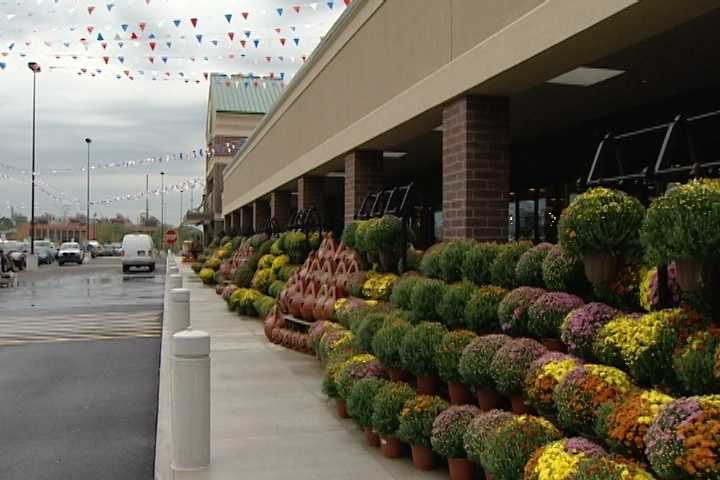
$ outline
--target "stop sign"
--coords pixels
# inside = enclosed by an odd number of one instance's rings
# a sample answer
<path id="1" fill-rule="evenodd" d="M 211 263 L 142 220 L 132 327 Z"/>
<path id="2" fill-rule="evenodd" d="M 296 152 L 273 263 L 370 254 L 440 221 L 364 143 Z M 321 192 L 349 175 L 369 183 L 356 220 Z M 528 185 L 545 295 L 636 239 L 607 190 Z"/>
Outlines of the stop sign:
<path id="1" fill-rule="evenodd" d="M 171 245 L 175 243 L 177 240 L 177 232 L 174 230 L 168 230 L 165 234 L 165 242 Z"/>

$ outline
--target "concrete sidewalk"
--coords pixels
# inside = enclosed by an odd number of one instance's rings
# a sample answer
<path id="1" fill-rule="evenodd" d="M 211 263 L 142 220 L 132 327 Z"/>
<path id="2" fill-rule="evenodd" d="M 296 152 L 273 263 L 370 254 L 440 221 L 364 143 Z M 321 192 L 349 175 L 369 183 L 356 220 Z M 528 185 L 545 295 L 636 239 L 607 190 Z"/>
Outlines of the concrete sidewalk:
<path id="1" fill-rule="evenodd" d="M 181 266 L 185 288 L 191 289 L 191 322 L 193 328 L 207 331 L 211 336 L 211 442 L 212 460 L 209 469 L 193 472 L 173 472 L 170 467 L 170 419 L 168 338 L 163 337 L 156 460 L 156 479 L 167 480 L 292 479 L 344 479 L 371 480 L 448 478 L 444 468 L 434 472 L 417 472 L 410 459 L 390 460 L 383 458 L 379 449 L 366 446 L 362 432 L 349 420 L 341 420 L 336 416 L 333 403 L 321 393 L 322 365 L 310 355 L 301 354 L 270 343 L 264 336 L 262 322 L 255 318 L 243 317 L 228 311 L 226 305 L 211 288 L 203 286 L 188 266 Z"/>

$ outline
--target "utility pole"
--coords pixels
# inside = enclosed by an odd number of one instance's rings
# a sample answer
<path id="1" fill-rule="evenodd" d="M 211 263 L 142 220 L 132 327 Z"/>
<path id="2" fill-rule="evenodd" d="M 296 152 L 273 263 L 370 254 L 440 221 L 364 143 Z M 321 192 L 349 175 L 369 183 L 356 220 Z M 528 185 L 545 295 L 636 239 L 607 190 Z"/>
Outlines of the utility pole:
<path id="1" fill-rule="evenodd" d="M 35 180 L 36 176 L 35 159 L 36 113 L 36 74 L 41 71 L 41 67 L 35 62 L 30 62 L 28 65 L 29 69 L 33 72 L 33 94 L 32 117 L 32 170 L 31 174 L 32 178 L 31 195 L 31 206 L 30 251 L 31 255 L 34 255 L 35 225 Z"/>
<path id="2" fill-rule="evenodd" d="M 145 225 L 147 225 L 149 220 L 149 174 L 146 174 L 146 190 L 145 194 L 146 202 L 146 208 Z"/>
<path id="3" fill-rule="evenodd" d="M 184 191 L 182 188 L 180 191 L 180 215 L 179 226 L 182 226 L 183 220 L 183 197 Z"/>
<path id="4" fill-rule="evenodd" d="M 86 214 L 87 228 L 87 235 L 86 242 L 89 242 L 91 240 L 90 221 L 91 223 L 90 214 L 90 147 L 92 140 L 89 138 L 84 138 L 87 145 L 87 208 Z"/>
<path id="5" fill-rule="evenodd" d="M 164 192 L 165 194 L 164 187 L 164 172 L 160 172 L 161 178 L 161 217 L 160 221 L 161 225 L 161 237 L 160 239 L 161 251 L 164 251 Z"/>

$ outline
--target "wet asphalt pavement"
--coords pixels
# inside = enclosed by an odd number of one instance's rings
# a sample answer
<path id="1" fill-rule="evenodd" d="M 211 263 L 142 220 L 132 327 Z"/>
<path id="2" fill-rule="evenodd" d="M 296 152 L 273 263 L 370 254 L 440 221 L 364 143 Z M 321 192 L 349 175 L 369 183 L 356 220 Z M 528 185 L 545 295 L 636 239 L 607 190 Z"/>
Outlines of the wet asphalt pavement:
<path id="1" fill-rule="evenodd" d="M 164 268 L 159 261 L 156 272 L 123 274 L 118 258 L 99 258 L 80 266 L 42 266 L 37 272 L 22 272 L 18 289 L 0 289 L 0 433 L 0 480 L 88 479 L 153 479 Z"/>

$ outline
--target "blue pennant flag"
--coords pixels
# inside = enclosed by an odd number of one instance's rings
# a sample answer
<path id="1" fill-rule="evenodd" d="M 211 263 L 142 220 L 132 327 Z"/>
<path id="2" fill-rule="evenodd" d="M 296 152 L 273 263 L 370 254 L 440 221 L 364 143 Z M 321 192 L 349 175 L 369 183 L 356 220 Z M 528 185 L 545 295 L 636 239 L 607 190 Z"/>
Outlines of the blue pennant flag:
<path id="1" fill-rule="evenodd" d="M 97 40 L 98 41 L 103 41 L 104 39 L 101 33 L 98 33 Z"/>
<path id="2" fill-rule="evenodd" d="M 296 46 L 298 46 L 300 42 L 300 38 L 294 38 L 293 40 Z"/>
<path id="3" fill-rule="evenodd" d="M 0 70 L 2 70 L 6 69 L 7 64 L 4 62 L 0 62 Z"/>
<path id="4" fill-rule="evenodd" d="M 246 37 L 246 38 L 250 38 L 251 34 L 251 31 L 245 31 L 243 32 Z"/>
<path id="5" fill-rule="evenodd" d="M 168 57 L 164 56 L 162 57 L 161 58 L 163 62 L 164 63 L 166 64 L 168 60 Z"/>
<path id="6" fill-rule="evenodd" d="M 173 21 L 174 25 L 177 27 L 179 27 L 181 23 L 181 20 L 179 19 L 177 19 Z"/>
<path id="7" fill-rule="evenodd" d="M 203 35 L 202 34 L 198 34 L 195 36 L 199 44 L 200 42 L 201 44 L 202 40 Z"/>
<path id="8" fill-rule="evenodd" d="M 125 60 L 124 56 L 120 56 L 119 55 L 118 60 L 121 64 L 124 64 L 124 60 Z"/>
<path id="9" fill-rule="evenodd" d="M 225 16 L 225 20 L 226 19 L 228 23 L 231 23 L 232 19 L 232 14 L 226 14 Z"/>
<path id="10" fill-rule="evenodd" d="M 257 49 L 260 43 L 260 40 L 258 39 L 254 39 L 256 40 L 253 40 L 254 45 Z"/>
<path id="11" fill-rule="evenodd" d="M 113 4 L 115 3 L 108 3 L 106 6 L 109 13 L 112 10 L 115 5 Z"/>
<path id="12" fill-rule="evenodd" d="M 332 1 L 328 1 L 327 4 L 328 8 L 332 10 L 334 6 L 334 2 Z"/>
<path id="13" fill-rule="evenodd" d="M 282 16 L 283 14 L 283 8 L 277 8 L 276 10 L 279 16 Z"/>
<path id="14" fill-rule="evenodd" d="M 129 25 L 127 24 L 122 24 L 121 27 L 124 32 L 127 32 Z"/>

